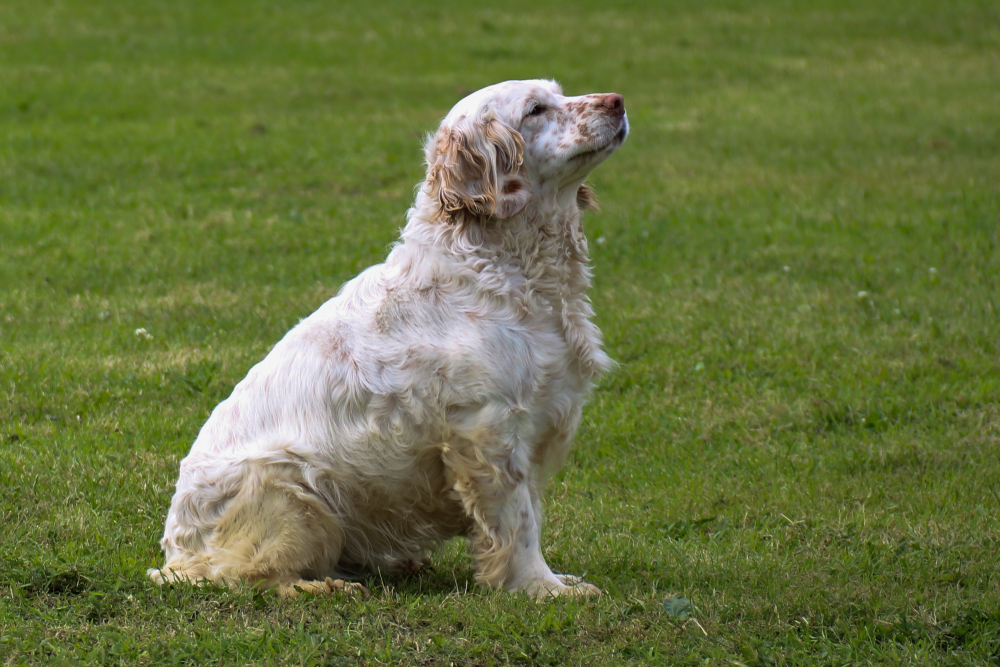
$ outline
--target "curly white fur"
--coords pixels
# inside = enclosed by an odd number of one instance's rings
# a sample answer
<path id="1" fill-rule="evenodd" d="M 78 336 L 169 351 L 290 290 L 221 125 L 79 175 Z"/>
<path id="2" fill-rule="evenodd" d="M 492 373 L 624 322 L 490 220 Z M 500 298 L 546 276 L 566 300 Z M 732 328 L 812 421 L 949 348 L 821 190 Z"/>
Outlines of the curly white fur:
<path id="1" fill-rule="evenodd" d="M 573 577 L 551 573 L 540 547 L 542 485 L 563 464 L 594 378 L 609 365 L 586 293 L 590 276 L 580 210 L 596 205 L 584 177 L 623 142 L 629 130 L 621 96 L 608 93 L 565 98 L 554 81 L 508 81 L 480 90 L 457 104 L 425 146 L 428 172 L 401 236 L 384 263 L 370 268 L 345 285 L 339 294 L 293 328 L 214 411 L 182 463 L 162 542 L 166 563 L 148 572 L 155 581 L 201 580 L 274 586 L 283 594 L 345 587 L 329 578 L 342 570 L 412 568 L 426 561 L 429 551 L 454 535 L 468 536 L 479 583 L 537 595 L 597 593 L 598 589 Z"/>

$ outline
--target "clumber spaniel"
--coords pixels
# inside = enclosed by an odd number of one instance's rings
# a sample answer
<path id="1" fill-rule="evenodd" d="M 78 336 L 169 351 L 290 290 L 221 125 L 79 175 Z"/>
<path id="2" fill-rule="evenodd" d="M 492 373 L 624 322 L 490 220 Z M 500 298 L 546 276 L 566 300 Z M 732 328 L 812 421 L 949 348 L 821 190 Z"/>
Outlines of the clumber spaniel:
<path id="1" fill-rule="evenodd" d="M 161 544 L 167 561 L 148 575 L 157 582 L 184 580 L 275 587 L 281 595 L 364 589 L 344 582 L 336 573 L 359 570 L 413 570 L 426 562 L 430 549 L 455 536 L 467 535 L 479 583 L 537 596 L 597 594 L 599 589 L 572 576 L 552 573 L 540 546 L 542 485 L 564 462 L 594 378 L 609 365 L 586 293 L 590 276 L 581 212 L 597 205 L 584 177 L 625 141 L 628 124 L 621 94 L 564 95 L 554 81 L 507 81 L 481 90 L 458 102 L 426 145 L 427 172 L 400 238 L 383 264 L 371 267 L 343 287 L 339 294 L 293 328 L 212 413 L 182 464 Z"/>

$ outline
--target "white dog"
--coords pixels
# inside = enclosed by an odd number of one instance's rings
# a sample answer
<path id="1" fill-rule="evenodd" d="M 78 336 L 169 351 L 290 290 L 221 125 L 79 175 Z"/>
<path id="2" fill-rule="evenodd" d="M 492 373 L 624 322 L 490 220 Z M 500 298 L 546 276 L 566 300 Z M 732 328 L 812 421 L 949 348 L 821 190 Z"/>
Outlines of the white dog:
<path id="1" fill-rule="evenodd" d="M 412 570 L 426 562 L 430 550 L 453 536 L 467 535 L 479 584 L 523 591 L 535 596 L 597 594 L 599 589 L 572 576 L 553 574 L 543 558 L 540 542 L 542 484 L 563 464 L 593 381 L 609 365 L 586 293 L 590 275 L 580 212 L 597 205 L 584 177 L 623 143 L 629 129 L 621 95 L 605 93 L 566 98 L 554 81 L 507 81 L 481 90 L 458 102 L 426 145 L 427 173 L 401 236 L 383 264 L 369 268 L 289 332 L 214 411 L 183 462 L 161 543 L 167 562 L 148 573 L 154 581 L 205 580 L 230 585 L 242 582 L 276 588 L 281 595 L 365 589 L 335 577 L 352 569 Z"/>

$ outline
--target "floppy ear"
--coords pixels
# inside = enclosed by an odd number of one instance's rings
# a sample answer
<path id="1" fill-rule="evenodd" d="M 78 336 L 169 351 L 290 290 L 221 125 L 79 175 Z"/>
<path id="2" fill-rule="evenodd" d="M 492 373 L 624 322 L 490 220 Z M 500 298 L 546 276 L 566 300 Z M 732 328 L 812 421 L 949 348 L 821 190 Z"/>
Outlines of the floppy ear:
<path id="1" fill-rule="evenodd" d="M 523 161 L 523 140 L 520 134 L 494 118 L 461 121 L 453 128 L 442 127 L 428 143 L 427 150 L 428 173 L 427 177 L 428 193 L 438 201 L 437 217 L 443 221 L 460 222 L 483 217 L 509 218 L 522 211 L 530 198 L 530 186 L 520 171 Z"/>
<path id="2" fill-rule="evenodd" d="M 579 187 L 576 199 L 578 207 L 581 211 L 591 210 L 600 211 L 600 207 L 595 193 L 588 183 L 584 183 Z"/>

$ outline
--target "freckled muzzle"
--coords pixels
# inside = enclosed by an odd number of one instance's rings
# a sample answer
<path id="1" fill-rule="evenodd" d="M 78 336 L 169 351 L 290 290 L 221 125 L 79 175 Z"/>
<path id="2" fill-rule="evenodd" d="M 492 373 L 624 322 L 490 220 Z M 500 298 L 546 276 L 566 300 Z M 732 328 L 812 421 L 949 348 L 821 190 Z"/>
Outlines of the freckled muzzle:
<path id="1" fill-rule="evenodd" d="M 602 159 L 618 148 L 628 135 L 629 129 L 623 96 L 618 93 L 601 95 L 590 108 L 590 113 L 585 113 L 580 133 L 584 137 L 589 139 L 570 159 L 584 161 L 600 156 Z"/>

